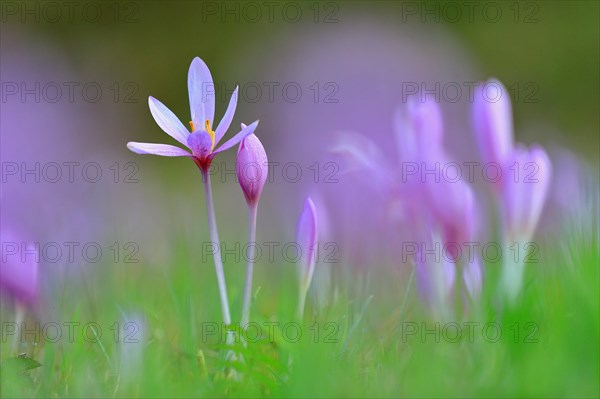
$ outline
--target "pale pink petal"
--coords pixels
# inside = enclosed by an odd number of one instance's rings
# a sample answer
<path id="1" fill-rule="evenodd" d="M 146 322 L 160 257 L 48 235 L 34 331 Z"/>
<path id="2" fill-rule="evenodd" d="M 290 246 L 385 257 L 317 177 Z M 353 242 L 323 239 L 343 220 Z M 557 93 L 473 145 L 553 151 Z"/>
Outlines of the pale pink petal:
<path id="1" fill-rule="evenodd" d="M 551 181 L 552 173 L 551 163 L 544 150 L 539 147 L 534 147 L 530 150 L 521 146 L 517 146 L 513 153 L 510 163 L 509 175 L 505 180 L 505 185 L 502 199 L 504 208 L 506 229 L 511 238 L 530 239 L 534 232 L 540 217 L 547 195 Z"/>
<path id="2" fill-rule="evenodd" d="M 238 91 L 239 87 L 236 87 L 229 102 L 228 107 L 223 117 L 220 122 L 215 131 L 215 145 L 217 145 L 225 134 L 229 128 L 233 119 L 237 105 L 238 95 Z"/>
<path id="3" fill-rule="evenodd" d="M 129 142 L 127 145 L 128 149 L 136 153 L 141 154 L 148 154 L 171 157 L 187 156 L 191 156 L 190 153 L 178 147 L 170 145 L 162 144 L 145 143 L 133 142 Z"/>
<path id="4" fill-rule="evenodd" d="M 529 217 L 527 221 L 527 225 L 529 229 L 529 234 L 533 235 L 540 218 L 548 193 L 552 177 L 552 166 L 549 158 L 545 151 L 540 147 L 533 147 L 531 150 L 529 160 L 535 167 L 536 174 L 530 177 L 532 181 L 523 183 L 531 185 L 529 191 L 531 194 L 529 199 L 531 203 Z"/>
<path id="5" fill-rule="evenodd" d="M 209 70 L 207 66 L 199 57 L 195 57 L 190 66 L 188 74 L 188 88 L 191 116 L 192 121 L 198 126 L 203 128 L 207 119 L 209 120 L 212 126 L 214 116 L 215 98 L 215 90 L 213 80 Z"/>
<path id="6" fill-rule="evenodd" d="M 253 133 L 258 125 L 259 121 L 255 121 L 255 122 L 243 129 L 233 137 L 227 141 L 212 153 L 216 154 L 226 150 L 236 145 L 243 139 L 249 135 Z"/>
<path id="7" fill-rule="evenodd" d="M 513 146 L 512 108 L 509 94 L 507 90 L 498 80 L 491 79 L 475 87 L 475 94 L 472 109 L 472 118 L 475 134 L 482 160 L 485 163 L 497 163 L 504 166 L 510 156 Z"/>
<path id="8" fill-rule="evenodd" d="M 149 99 L 149 107 L 152 115 L 157 123 L 161 128 L 165 132 L 182 144 L 187 145 L 187 137 L 190 133 L 172 111 L 171 111 L 158 100 L 150 96 Z"/>

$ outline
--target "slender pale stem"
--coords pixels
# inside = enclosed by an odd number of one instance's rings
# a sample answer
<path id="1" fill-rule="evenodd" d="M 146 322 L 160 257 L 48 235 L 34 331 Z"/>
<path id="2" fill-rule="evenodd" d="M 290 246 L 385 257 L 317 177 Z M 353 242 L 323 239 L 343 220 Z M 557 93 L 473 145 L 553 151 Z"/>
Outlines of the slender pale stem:
<path id="1" fill-rule="evenodd" d="M 504 257 L 502 273 L 502 287 L 511 306 L 515 305 L 523 284 L 525 264 L 524 263 L 523 255 L 520 250 L 524 245 L 521 243 L 527 242 L 527 240 L 517 239 L 510 239 L 509 236 L 505 238 L 503 248 Z M 514 251 L 515 246 L 517 246 L 516 253 Z"/>
<path id="2" fill-rule="evenodd" d="M 213 250 L 214 254 L 213 255 L 221 303 L 224 324 L 227 326 L 231 326 L 231 320 L 224 270 L 221 257 L 220 244 L 216 220 L 211 186 L 210 175 L 208 172 L 203 170 L 202 173 L 206 202 L 208 220 L 210 237 L 214 247 Z"/>
<path id="3" fill-rule="evenodd" d="M 297 312 L 297 318 L 301 321 L 303 320 L 304 316 L 305 301 L 307 293 L 307 290 L 302 287 L 301 287 L 299 291 L 299 298 Z"/>
<path id="4" fill-rule="evenodd" d="M 249 205 L 248 212 L 248 247 L 246 273 L 243 307 L 241 323 L 243 327 L 249 323 L 252 288 L 253 269 L 256 251 L 256 234 L 257 212 L 257 204 Z"/>
<path id="5" fill-rule="evenodd" d="M 21 331 L 23 330 L 22 326 L 25 316 L 25 306 L 17 300 L 15 306 L 15 323 L 17 327 L 17 332 L 14 336 L 11 345 L 10 350 L 10 354 L 17 355 L 20 347 Z"/>

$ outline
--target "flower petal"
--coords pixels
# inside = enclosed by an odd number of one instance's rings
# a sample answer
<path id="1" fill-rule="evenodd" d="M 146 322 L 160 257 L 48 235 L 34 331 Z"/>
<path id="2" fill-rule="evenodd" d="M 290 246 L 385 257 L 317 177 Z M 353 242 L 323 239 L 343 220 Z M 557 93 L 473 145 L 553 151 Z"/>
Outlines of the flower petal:
<path id="1" fill-rule="evenodd" d="M 491 79 L 476 87 L 472 111 L 472 121 L 481 157 L 483 162 L 488 163 L 494 162 L 503 165 L 509 159 L 513 146 L 512 108 L 509 93 L 499 80 Z"/>
<path id="2" fill-rule="evenodd" d="M 503 203 L 505 215 L 505 221 L 509 236 L 513 239 L 519 238 L 525 240 L 530 239 L 534 232 L 545 203 L 551 181 L 552 171 L 550 160 L 542 148 L 534 146 L 529 150 L 521 146 L 517 146 L 513 152 L 512 161 L 512 166 L 516 171 L 512 176 L 506 179 L 503 195 Z"/>
<path id="3" fill-rule="evenodd" d="M 215 144 L 218 144 L 229 128 L 233 119 L 237 105 L 238 95 L 238 91 L 239 87 L 237 87 L 233 93 L 229 103 L 226 111 L 218 126 L 215 131 Z"/>
<path id="4" fill-rule="evenodd" d="M 187 145 L 187 137 L 189 133 L 185 127 L 172 111 L 171 111 L 163 104 L 158 100 L 151 96 L 149 98 L 149 107 L 152 115 L 157 123 L 161 128 L 165 132 L 182 144 Z"/>
<path id="5" fill-rule="evenodd" d="M 345 162 L 344 169 L 347 172 L 351 172 L 363 170 L 379 173 L 384 171 L 389 168 L 385 163 L 385 159 L 384 155 L 377 144 L 369 138 L 359 133 L 347 131 L 336 134 L 336 140 L 330 151 L 334 154 L 342 156 Z"/>
<path id="6" fill-rule="evenodd" d="M 418 151 L 414 129 L 412 121 L 408 111 L 408 107 L 399 107 L 396 111 L 394 117 L 394 134 L 400 160 L 402 163 L 415 162 L 418 158 Z"/>
<path id="7" fill-rule="evenodd" d="M 529 161 L 529 165 L 534 167 L 534 175 L 530 177 L 529 185 L 530 198 L 531 203 L 529 217 L 527 221 L 527 225 L 529 229 L 528 233 L 532 236 L 538 223 L 547 197 L 552 177 L 552 166 L 549 157 L 541 147 L 533 146 L 530 152 Z"/>
<path id="8" fill-rule="evenodd" d="M 394 169 L 389 164 L 379 146 L 371 139 L 359 133 L 346 131 L 336 133 L 334 142 L 330 152 L 339 157 L 340 167 L 343 173 L 355 174 L 357 178 L 366 178 L 369 183 L 380 192 L 384 193 L 388 193 L 391 187 L 395 187 L 396 177 L 391 171 Z"/>
<path id="9" fill-rule="evenodd" d="M 214 151 L 213 150 L 213 154 L 216 154 L 226 150 L 236 145 L 243 139 L 254 132 L 259 122 L 258 120 L 250 125 L 244 128 L 238 133 L 233 137 L 227 141 Z"/>
<path id="10" fill-rule="evenodd" d="M 411 125 L 412 132 L 414 135 L 414 143 L 421 159 L 428 161 L 437 161 L 443 151 L 443 124 L 441 110 L 439 104 L 432 99 L 428 97 L 424 101 L 420 101 L 414 98 L 409 98 L 406 111 Z M 406 148 L 409 153 L 415 149 Z"/>
<path id="11" fill-rule="evenodd" d="M 436 218 L 445 228 L 447 234 L 444 241 L 449 242 L 456 242 L 460 245 L 472 240 L 475 227 L 477 214 L 475 204 L 475 197 L 472 188 L 464 181 L 450 182 L 442 178 L 438 183 L 427 181 L 424 186 L 427 196 L 426 200 L 429 207 Z"/>
<path id="12" fill-rule="evenodd" d="M 148 154 L 171 157 L 188 156 L 192 155 L 190 153 L 178 147 L 170 145 L 164 144 L 145 143 L 133 142 L 128 142 L 127 147 L 132 151 L 139 154 Z"/>
<path id="13" fill-rule="evenodd" d="M 199 57 L 195 57 L 190 66 L 188 74 L 188 90 L 191 114 L 192 121 L 199 126 L 204 127 L 206 118 L 212 124 L 214 116 L 215 94 L 213 79 L 207 66 Z"/>

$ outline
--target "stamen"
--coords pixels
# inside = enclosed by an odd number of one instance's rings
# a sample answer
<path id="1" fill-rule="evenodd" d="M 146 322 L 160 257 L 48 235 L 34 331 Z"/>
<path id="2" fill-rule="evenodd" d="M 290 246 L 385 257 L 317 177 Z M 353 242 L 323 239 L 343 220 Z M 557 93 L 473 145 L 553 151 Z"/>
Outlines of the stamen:
<path id="1" fill-rule="evenodd" d="M 211 147 L 211 151 L 213 150 L 215 143 L 215 133 L 211 128 L 210 120 L 206 119 L 205 124 L 205 129 L 206 131 L 209 135 L 211 139 L 212 144 Z"/>
<path id="2" fill-rule="evenodd" d="M 191 128 L 191 132 L 194 132 L 196 130 L 194 124 L 194 122 L 193 121 L 189 121 L 189 124 Z"/>

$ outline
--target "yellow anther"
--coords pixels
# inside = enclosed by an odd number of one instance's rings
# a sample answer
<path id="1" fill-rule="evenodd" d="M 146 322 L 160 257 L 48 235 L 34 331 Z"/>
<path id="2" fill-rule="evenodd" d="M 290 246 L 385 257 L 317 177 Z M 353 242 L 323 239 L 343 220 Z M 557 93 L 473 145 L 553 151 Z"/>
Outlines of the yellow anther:
<path id="1" fill-rule="evenodd" d="M 191 128 L 191 132 L 194 132 L 195 130 L 194 122 L 193 121 L 189 121 L 189 124 Z"/>
<path id="2" fill-rule="evenodd" d="M 215 143 L 215 133 L 211 128 L 210 120 L 206 119 L 205 124 L 205 129 L 206 131 L 209 135 L 211 139 L 212 144 L 211 147 L 211 151 L 213 150 Z"/>

